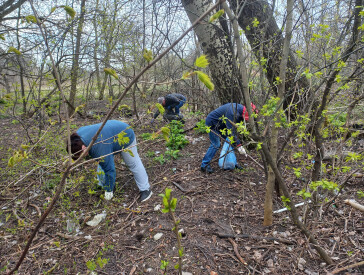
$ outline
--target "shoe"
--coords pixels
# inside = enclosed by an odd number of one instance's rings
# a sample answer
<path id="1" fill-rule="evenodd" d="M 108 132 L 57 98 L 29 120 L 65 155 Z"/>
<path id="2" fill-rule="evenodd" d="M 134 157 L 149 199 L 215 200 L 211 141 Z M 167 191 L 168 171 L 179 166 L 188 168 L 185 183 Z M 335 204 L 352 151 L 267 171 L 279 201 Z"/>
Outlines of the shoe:
<path id="1" fill-rule="evenodd" d="M 105 200 L 111 200 L 113 197 L 113 192 L 109 192 L 105 191 L 105 195 L 104 196 Z"/>
<path id="2" fill-rule="evenodd" d="M 208 165 L 204 167 L 201 167 L 201 170 L 202 172 L 213 173 L 214 171 L 210 165 Z"/>
<path id="3" fill-rule="evenodd" d="M 244 169 L 241 165 L 237 164 L 235 165 L 235 169 L 242 170 Z"/>
<path id="4" fill-rule="evenodd" d="M 147 201 L 151 196 L 153 194 L 151 190 L 149 189 L 147 190 L 141 191 L 140 194 L 140 201 L 143 202 Z"/>

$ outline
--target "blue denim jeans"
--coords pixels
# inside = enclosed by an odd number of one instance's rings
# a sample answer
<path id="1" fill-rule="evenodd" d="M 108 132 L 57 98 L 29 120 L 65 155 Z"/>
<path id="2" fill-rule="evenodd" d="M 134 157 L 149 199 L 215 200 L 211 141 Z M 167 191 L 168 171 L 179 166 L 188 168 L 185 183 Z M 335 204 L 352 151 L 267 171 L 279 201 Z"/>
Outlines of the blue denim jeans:
<path id="1" fill-rule="evenodd" d="M 221 144 L 219 136 L 213 131 L 215 130 L 211 130 L 209 134 L 210 144 L 210 145 L 202 161 L 201 167 L 203 168 L 207 166 L 211 161 L 219 149 Z"/>
<path id="2" fill-rule="evenodd" d="M 179 109 L 184 105 L 185 101 L 181 100 L 178 104 L 174 104 L 167 107 L 167 108 L 169 111 L 173 111 L 173 108 L 175 113 L 175 114 L 179 114 Z"/>
<path id="3" fill-rule="evenodd" d="M 134 179 L 136 183 L 139 190 L 142 191 L 149 190 L 150 186 L 147 173 L 138 154 L 137 148 L 136 143 L 137 145 L 136 137 L 134 140 L 127 148 L 130 149 L 134 156 L 131 156 L 129 152 L 121 152 L 121 155 L 126 165 L 133 174 L 134 175 Z M 97 171 L 98 185 L 103 186 L 105 182 L 105 174 L 101 166 L 98 164 Z M 112 186 L 110 191 L 113 191 L 114 186 Z"/>

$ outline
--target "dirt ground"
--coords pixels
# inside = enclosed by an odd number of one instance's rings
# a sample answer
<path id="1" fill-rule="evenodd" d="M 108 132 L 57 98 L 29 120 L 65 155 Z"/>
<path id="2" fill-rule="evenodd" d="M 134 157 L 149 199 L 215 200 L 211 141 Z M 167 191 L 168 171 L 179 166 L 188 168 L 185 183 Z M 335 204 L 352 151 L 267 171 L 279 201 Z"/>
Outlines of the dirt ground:
<path id="1" fill-rule="evenodd" d="M 148 173 L 153 192 L 152 198 L 142 204 L 138 200 L 138 191 L 129 170 L 117 159 L 117 190 L 111 203 L 100 199 L 101 191 L 89 192 L 89 183 L 94 178 L 89 171 L 95 168 L 95 163 L 89 164 L 73 173 L 73 179 L 83 171 L 85 178 L 67 185 L 62 196 L 36 236 L 18 274 L 90 274 L 92 269 L 95 274 L 163 274 L 160 268 L 161 260 L 170 262 L 165 274 L 178 274 L 174 268 L 178 261 L 177 243 L 170 216 L 161 212 L 162 199 L 158 194 L 163 193 L 166 187 L 172 188 L 172 196 L 178 199 L 175 215 L 180 219 L 179 227 L 183 229 L 182 245 L 184 249 L 183 266 L 185 274 L 325 274 L 338 268 L 363 261 L 364 255 L 364 225 L 363 214 L 342 203 L 346 198 L 356 198 L 360 203 L 364 202 L 356 197 L 356 192 L 363 189 L 363 177 L 352 178 L 334 203 L 328 204 L 317 218 L 307 217 L 308 227 L 335 262 L 332 266 L 326 265 L 306 238 L 292 223 L 289 212 L 274 214 L 274 226 L 263 227 L 263 207 L 266 181 L 259 154 L 254 150 L 249 152 L 249 157 L 237 156 L 244 170 L 223 171 L 214 163 L 215 174 L 204 174 L 198 168 L 209 143 L 207 135 L 201 135 L 190 129 L 199 119 L 195 117 L 188 118 L 185 127 L 190 142 L 181 152 L 181 157 L 162 164 L 152 159 L 151 154 L 158 155 L 165 151 L 164 139 L 143 140 L 140 134 L 154 131 L 148 124 L 149 120 L 142 117 L 139 121 L 128 119 L 134 127 L 139 143 L 138 150 Z M 52 188 L 47 180 L 47 169 L 38 170 L 21 180 L 36 164 L 31 165 L 20 174 L 8 172 L 7 163 L 9 154 L 8 148 L 17 148 L 29 133 L 25 132 L 21 124 L 13 124 L 11 119 L 0 119 L 1 131 L 0 146 L 1 150 L 0 241 L 0 274 L 4 274 L 16 265 L 27 239 L 54 192 L 57 180 Z M 291 192 L 296 192 L 303 187 L 286 168 L 282 170 Z M 96 227 L 87 226 L 85 221 L 105 211 L 107 217 Z M 80 126 L 98 122 L 98 120 L 78 118 L 74 123 Z M 347 274 L 364 274 L 364 265 L 346 270 Z M 275 197 L 274 210 L 285 207 Z M 286 158 L 282 167 L 298 165 Z M 159 240 L 153 239 L 158 232 L 163 234 Z M 66 155 L 62 143 L 59 154 Z M 153 129 L 157 129 L 164 123 L 160 122 Z M 49 162 L 57 156 L 50 156 Z"/>

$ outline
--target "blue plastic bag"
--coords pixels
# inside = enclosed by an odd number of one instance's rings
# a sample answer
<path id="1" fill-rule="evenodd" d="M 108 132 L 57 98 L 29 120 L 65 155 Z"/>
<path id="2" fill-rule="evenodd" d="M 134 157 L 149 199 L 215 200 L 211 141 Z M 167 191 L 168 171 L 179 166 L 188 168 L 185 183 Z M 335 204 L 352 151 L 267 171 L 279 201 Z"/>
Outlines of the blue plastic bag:
<path id="1" fill-rule="evenodd" d="M 221 151 L 220 156 L 218 163 L 219 167 L 224 169 L 225 170 L 230 170 L 235 169 L 236 163 L 237 165 L 237 160 L 232 146 L 227 142 L 224 142 L 224 144 Z"/>

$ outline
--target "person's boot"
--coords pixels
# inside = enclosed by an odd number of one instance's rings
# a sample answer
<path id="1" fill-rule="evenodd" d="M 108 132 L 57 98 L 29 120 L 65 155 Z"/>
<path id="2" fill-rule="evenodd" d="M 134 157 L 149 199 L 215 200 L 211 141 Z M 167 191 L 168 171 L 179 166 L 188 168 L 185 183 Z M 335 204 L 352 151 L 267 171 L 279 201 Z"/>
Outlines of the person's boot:
<path id="1" fill-rule="evenodd" d="M 214 171 L 210 165 L 208 165 L 204 167 L 201 167 L 201 170 L 202 172 L 213 173 Z"/>

